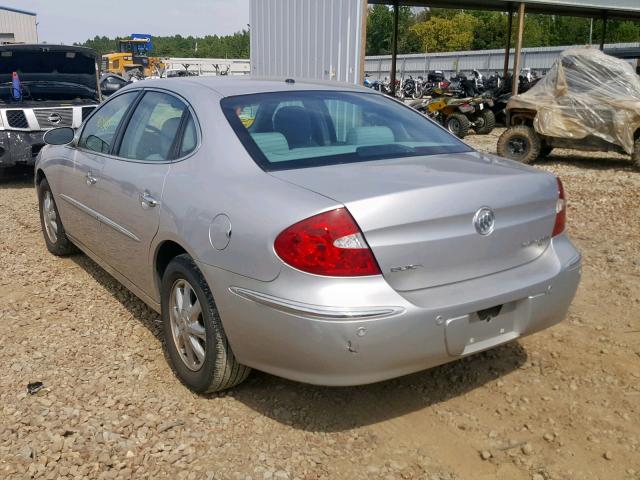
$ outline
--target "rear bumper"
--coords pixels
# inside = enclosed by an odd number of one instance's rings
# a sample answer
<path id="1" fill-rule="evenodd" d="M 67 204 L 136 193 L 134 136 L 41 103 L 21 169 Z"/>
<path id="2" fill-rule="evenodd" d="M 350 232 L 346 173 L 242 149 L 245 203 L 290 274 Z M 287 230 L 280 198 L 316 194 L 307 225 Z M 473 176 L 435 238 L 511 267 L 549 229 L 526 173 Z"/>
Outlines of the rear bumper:
<path id="1" fill-rule="evenodd" d="M 390 287 L 382 277 L 342 279 L 326 279 L 286 269 L 273 282 L 258 282 L 205 265 L 200 265 L 212 288 L 229 341 L 238 360 L 246 365 L 283 377 L 308 383 L 337 386 L 372 383 L 422 370 L 482 351 L 552 326 L 564 318 L 577 289 L 581 270 L 581 256 L 563 234 L 555 238 L 545 253 L 537 260 L 521 267 L 482 278 L 401 295 Z M 500 313 L 489 321 L 480 319 L 476 312 L 502 304 Z"/>
<path id="2" fill-rule="evenodd" d="M 19 165 L 29 166 L 33 166 L 37 155 L 39 151 L 44 145 L 43 137 L 44 131 L 29 132 L 5 130 L 0 132 L 0 169 L 12 167 Z"/>

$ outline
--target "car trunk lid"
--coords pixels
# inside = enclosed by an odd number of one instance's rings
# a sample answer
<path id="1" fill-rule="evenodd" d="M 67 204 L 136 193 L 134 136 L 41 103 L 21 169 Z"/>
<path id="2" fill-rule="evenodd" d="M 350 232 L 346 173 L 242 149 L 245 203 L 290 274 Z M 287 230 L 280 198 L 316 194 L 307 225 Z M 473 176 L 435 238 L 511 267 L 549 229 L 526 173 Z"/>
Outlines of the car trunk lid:
<path id="1" fill-rule="evenodd" d="M 469 153 L 416 157 L 271 172 L 273 176 L 321 194 L 345 205 L 358 223 L 379 264 L 385 278 L 395 290 L 407 291 L 447 284 L 487 275 L 519 266 L 537 258 L 548 246 L 555 219 L 557 184 L 553 176 L 507 161 L 473 152 Z M 487 235 L 479 234 L 474 225 L 474 217 L 481 208 L 490 208 L 496 217 L 493 231 Z"/>

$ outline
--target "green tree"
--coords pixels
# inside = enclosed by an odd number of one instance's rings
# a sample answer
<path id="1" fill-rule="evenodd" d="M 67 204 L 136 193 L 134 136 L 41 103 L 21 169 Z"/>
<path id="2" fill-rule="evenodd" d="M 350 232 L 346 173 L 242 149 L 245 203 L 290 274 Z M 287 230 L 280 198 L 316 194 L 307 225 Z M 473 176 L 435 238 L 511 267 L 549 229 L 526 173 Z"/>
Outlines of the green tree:
<path id="1" fill-rule="evenodd" d="M 153 37 L 153 50 L 150 55 L 164 57 L 188 57 L 211 58 L 249 58 L 249 47 L 250 43 L 248 31 L 244 30 L 227 36 L 210 35 L 203 37 L 183 36 L 178 34 L 171 36 L 159 36 Z M 82 45 L 96 50 L 99 55 L 118 51 L 118 37 L 112 39 L 105 37 L 96 37 L 77 45 Z"/>
<path id="2" fill-rule="evenodd" d="M 367 20 L 367 40 L 366 51 L 367 55 L 383 55 L 391 53 L 392 46 L 393 24 L 394 14 L 392 9 L 385 5 L 375 5 L 369 8 Z M 398 51 L 404 53 L 410 53 L 419 52 L 421 48 L 421 41 L 410 28 L 416 21 L 416 17 L 413 13 L 410 7 L 401 6 L 398 13 L 399 20 L 398 25 Z"/>
<path id="3" fill-rule="evenodd" d="M 437 16 L 432 16 L 429 20 L 415 24 L 411 28 L 419 38 L 424 52 L 440 52 L 466 50 L 470 49 L 473 44 L 475 32 L 480 22 L 476 17 L 464 12 L 460 12 L 448 18 Z"/>

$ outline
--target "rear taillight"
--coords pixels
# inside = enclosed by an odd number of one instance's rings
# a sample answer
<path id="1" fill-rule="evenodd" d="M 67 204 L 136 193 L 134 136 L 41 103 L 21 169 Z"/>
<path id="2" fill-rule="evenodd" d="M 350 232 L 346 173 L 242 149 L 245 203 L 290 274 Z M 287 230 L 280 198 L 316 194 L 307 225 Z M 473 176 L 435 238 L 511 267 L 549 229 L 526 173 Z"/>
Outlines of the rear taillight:
<path id="1" fill-rule="evenodd" d="M 566 224 L 566 209 L 567 207 L 565 194 L 562 182 L 559 178 L 557 178 L 558 194 L 558 198 L 556 202 L 556 215 L 555 222 L 552 234 L 554 236 L 561 234 L 565 230 Z"/>
<path id="2" fill-rule="evenodd" d="M 286 263 L 295 268 L 305 272 L 319 275 L 344 277 L 349 276 L 358 276 L 377 275 L 381 273 L 376 261 L 357 224 L 348 211 L 344 207 L 319 214 L 292 225 L 280 233 L 274 243 L 275 252 Z"/>

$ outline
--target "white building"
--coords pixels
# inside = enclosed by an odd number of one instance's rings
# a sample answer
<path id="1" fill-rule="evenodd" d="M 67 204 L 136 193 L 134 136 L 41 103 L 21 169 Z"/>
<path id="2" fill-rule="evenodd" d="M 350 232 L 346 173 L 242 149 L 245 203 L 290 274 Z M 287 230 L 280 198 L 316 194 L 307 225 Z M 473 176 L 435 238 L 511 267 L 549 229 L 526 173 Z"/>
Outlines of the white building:
<path id="1" fill-rule="evenodd" d="M 33 44 L 38 43 L 36 13 L 8 7 L 0 6 L 0 44 L 13 43 L 18 43 Z"/>

